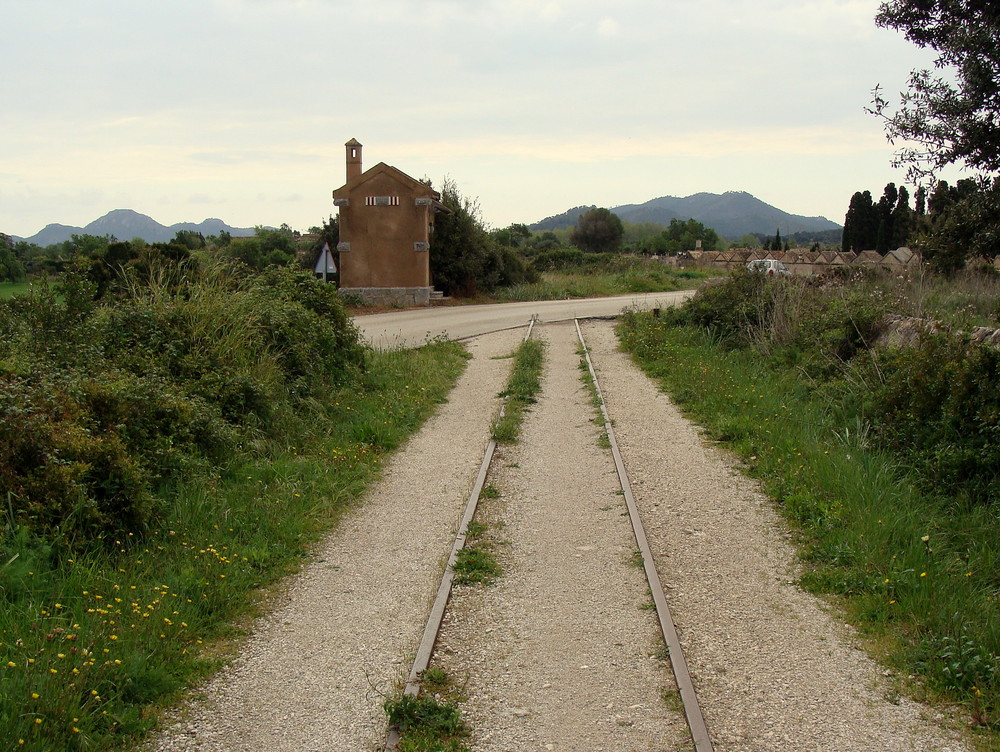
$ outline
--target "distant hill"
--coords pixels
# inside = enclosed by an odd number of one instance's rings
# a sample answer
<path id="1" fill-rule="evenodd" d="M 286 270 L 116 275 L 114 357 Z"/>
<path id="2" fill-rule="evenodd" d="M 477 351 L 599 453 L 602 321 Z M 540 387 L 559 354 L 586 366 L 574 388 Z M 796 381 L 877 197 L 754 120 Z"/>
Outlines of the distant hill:
<path id="1" fill-rule="evenodd" d="M 148 242 L 167 242 L 173 239 L 178 231 L 189 230 L 206 235 L 216 235 L 224 230 L 234 237 L 251 236 L 255 233 L 254 228 L 237 228 L 229 226 L 220 219 L 210 218 L 196 224 L 188 222 L 174 224 L 168 227 L 157 222 L 148 216 L 129 209 L 116 209 L 81 228 L 59 224 L 49 224 L 39 232 L 25 240 L 43 247 L 63 242 L 71 239 L 72 235 L 112 236 L 119 240 L 125 241 L 140 238 Z"/>
<path id="2" fill-rule="evenodd" d="M 787 213 L 760 200 L 748 193 L 732 191 L 722 194 L 700 193 L 683 198 L 667 196 L 653 199 L 642 204 L 624 205 L 610 209 L 624 221 L 634 223 L 648 222 L 668 225 L 672 219 L 684 220 L 692 218 L 713 229 L 726 239 L 735 239 L 747 233 L 761 233 L 771 237 L 777 229 L 785 237 L 795 233 L 840 230 L 841 226 L 823 217 L 806 217 Z M 580 206 L 530 225 L 531 229 L 541 231 L 573 227 L 584 212 L 594 207 Z"/>

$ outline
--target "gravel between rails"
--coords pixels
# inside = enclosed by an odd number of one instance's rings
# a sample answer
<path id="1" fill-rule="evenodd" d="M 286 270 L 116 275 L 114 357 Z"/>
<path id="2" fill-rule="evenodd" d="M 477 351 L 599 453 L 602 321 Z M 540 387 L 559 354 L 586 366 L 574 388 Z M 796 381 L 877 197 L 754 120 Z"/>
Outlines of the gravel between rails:
<path id="1" fill-rule="evenodd" d="M 783 522 L 754 481 L 738 473 L 730 456 L 706 443 L 696 427 L 621 353 L 611 323 L 590 323 L 584 329 L 654 555 L 717 752 L 787 750 L 842 752 L 928 750 L 955 752 L 968 749 L 956 732 L 942 727 L 940 715 L 906 698 L 898 698 L 880 667 L 856 647 L 855 635 L 819 600 L 794 585 L 799 573 L 794 550 L 788 541 Z"/>
<path id="2" fill-rule="evenodd" d="M 524 332 L 510 331 L 480 338 L 467 344 L 474 357 L 447 401 L 405 448 L 387 462 L 384 474 L 363 503 L 349 513 L 289 588 L 284 604 L 259 621 L 237 660 L 202 689 L 203 698 L 182 711 L 177 722 L 149 744 L 157 752 L 193 751 L 260 752 L 353 752 L 382 749 L 387 724 L 381 703 L 407 672 L 466 500 L 477 474 L 497 406 L 496 394 L 506 385 L 511 360 L 496 358 L 512 353 Z"/>
<path id="3" fill-rule="evenodd" d="M 445 670 L 468 696 L 461 708 L 472 729 L 471 747 L 478 752 L 511 752 L 525 750 L 577 750 L 581 752 L 690 749 L 691 741 L 682 713 L 665 705 L 663 693 L 675 690 L 669 666 L 655 655 L 661 641 L 654 612 L 642 608 L 651 603 L 642 569 L 634 563 L 635 544 L 610 452 L 597 444 L 602 431 L 595 424 L 590 395 L 582 383 L 576 329 L 572 323 L 536 327 L 536 336 L 548 342 L 540 395 L 525 420 L 520 444 L 500 451 L 488 482 L 500 490 L 500 499 L 481 501 L 477 520 L 491 525 L 496 538 L 509 543 L 496 547 L 504 573 L 493 587 L 456 587 L 432 664 Z"/>

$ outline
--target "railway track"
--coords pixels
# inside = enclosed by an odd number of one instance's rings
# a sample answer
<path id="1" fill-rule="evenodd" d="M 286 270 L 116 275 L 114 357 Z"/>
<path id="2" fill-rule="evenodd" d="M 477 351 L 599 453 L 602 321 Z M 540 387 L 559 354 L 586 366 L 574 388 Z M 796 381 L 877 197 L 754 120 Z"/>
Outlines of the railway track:
<path id="1" fill-rule="evenodd" d="M 627 470 L 615 436 L 612 417 L 608 413 L 591 355 L 578 320 L 574 320 L 575 334 L 598 398 L 603 424 L 618 480 L 618 493 L 622 496 L 634 539 L 635 546 L 655 612 L 660 634 L 666 649 L 691 741 L 696 752 L 712 752 L 712 743 L 684 654 L 640 516 Z M 454 580 L 454 564 L 467 539 L 469 527 L 477 512 L 477 506 L 496 456 L 496 442 L 491 439 L 486 447 L 480 469 L 467 501 L 440 585 L 404 688 L 404 694 L 417 697 L 421 690 L 421 677 L 430 665 L 447 610 Z M 386 752 L 397 750 L 400 740 L 399 729 L 390 727 L 385 746 Z M 525 340 L 533 335 L 535 323 L 534 319 L 526 326 Z"/>

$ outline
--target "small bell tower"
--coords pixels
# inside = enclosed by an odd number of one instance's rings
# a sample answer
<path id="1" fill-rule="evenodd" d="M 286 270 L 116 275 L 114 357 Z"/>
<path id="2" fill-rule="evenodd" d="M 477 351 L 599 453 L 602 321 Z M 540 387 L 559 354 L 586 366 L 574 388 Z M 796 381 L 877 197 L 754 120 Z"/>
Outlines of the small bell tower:
<path id="1" fill-rule="evenodd" d="M 353 138 L 345 144 L 346 150 L 346 173 L 347 183 L 350 183 L 362 174 L 362 144 Z"/>

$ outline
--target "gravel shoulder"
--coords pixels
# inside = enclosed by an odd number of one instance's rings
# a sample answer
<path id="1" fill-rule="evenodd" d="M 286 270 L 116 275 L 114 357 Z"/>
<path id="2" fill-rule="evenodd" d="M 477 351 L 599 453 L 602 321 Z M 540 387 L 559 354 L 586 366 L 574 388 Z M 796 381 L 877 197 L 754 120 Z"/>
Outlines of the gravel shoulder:
<path id="1" fill-rule="evenodd" d="M 203 698 L 182 710 L 179 721 L 150 743 L 157 752 L 184 750 L 242 752 L 354 752 L 379 749 L 385 738 L 386 724 L 382 704 L 409 668 L 466 499 L 479 468 L 499 393 L 506 383 L 510 360 L 497 358 L 511 354 L 521 336 L 520 332 L 503 332 L 468 343 L 473 358 L 446 403 L 387 465 L 382 479 L 343 521 L 290 586 L 285 603 L 258 623 L 236 661 L 202 689 Z"/>
<path id="2" fill-rule="evenodd" d="M 957 734 L 941 727 L 939 715 L 897 694 L 885 673 L 856 646 L 856 636 L 820 600 L 795 586 L 800 568 L 781 519 L 754 482 L 737 472 L 730 456 L 706 443 L 696 427 L 682 417 L 674 405 L 619 350 L 611 323 L 592 323 L 584 328 L 640 509 L 714 743 L 718 752 L 787 749 L 837 752 L 871 750 L 967 750 Z"/>

